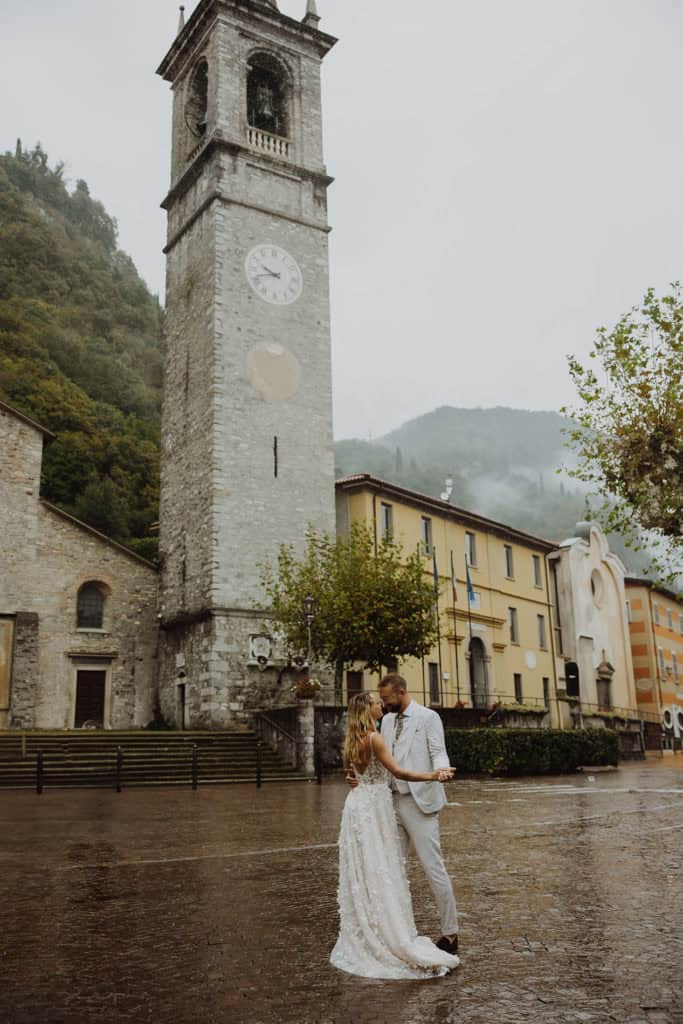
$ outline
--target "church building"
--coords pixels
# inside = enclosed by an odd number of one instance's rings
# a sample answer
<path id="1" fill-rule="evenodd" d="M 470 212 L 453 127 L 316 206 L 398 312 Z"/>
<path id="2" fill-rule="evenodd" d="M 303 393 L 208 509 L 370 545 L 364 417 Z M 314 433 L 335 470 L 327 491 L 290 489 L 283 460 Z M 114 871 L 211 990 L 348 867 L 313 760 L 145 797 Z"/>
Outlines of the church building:
<path id="1" fill-rule="evenodd" d="M 0 401 L 0 503 L 2 526 L 2 570 L 0 574 L 0 729 L 128 728 L 145 726 L 153 719 L 157 670 L 157 570 L 152 564 L 51 504 L 41 500 L 39 492 L 43 447 L 54 435 L 30 419 Z"/>

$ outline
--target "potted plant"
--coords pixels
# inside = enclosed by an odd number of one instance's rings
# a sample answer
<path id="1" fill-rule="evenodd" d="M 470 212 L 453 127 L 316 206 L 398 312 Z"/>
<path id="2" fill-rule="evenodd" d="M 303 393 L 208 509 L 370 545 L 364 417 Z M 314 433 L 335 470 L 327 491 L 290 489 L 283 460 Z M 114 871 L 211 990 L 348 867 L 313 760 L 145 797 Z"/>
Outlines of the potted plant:
<path id="1" fill-rule="evenodd" d="M 315 698 L 321 691 L 322 687 L 319 679 L 306 676 L 301 676 L 293 686 L 293 692 L 295 697 L 300 700 L 311 699 Z"/>

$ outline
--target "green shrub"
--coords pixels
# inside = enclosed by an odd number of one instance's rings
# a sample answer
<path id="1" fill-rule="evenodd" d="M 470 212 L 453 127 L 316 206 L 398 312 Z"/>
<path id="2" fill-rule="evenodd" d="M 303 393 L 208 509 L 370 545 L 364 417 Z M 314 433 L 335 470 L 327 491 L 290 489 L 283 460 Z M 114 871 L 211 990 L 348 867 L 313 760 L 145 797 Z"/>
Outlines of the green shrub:
<path id="1" fill-rule="evenodd" d="M 451 764 L 461 772 L 475 774 L 490 773 L 516 775 L 549 774 L 576 771 L 580 765 L 616 765 L 619 760 L 619 744 L 617 731 L 602 729 L 591 729 L 564 731 L 537 729 L 510 729 L 485 728 L 470 730 L 447 730 L 446 744 Z"/>

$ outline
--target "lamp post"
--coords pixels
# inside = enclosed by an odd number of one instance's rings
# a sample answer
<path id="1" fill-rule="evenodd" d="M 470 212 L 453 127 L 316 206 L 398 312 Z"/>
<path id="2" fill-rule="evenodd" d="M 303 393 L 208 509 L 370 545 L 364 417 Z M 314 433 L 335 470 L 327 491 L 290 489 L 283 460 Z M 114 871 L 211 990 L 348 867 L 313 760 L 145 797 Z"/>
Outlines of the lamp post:
<path id="1" fill-rule="evenodd" d="M 307 661 L 309 674 L 311 669 L 312 649 L 312 636 L 311 632 L 312 624 L 315 615 L 314 608 L 314 599 L 312 595 L 308 595 L 303 598 L 303 606 L 307 629 Z"/>

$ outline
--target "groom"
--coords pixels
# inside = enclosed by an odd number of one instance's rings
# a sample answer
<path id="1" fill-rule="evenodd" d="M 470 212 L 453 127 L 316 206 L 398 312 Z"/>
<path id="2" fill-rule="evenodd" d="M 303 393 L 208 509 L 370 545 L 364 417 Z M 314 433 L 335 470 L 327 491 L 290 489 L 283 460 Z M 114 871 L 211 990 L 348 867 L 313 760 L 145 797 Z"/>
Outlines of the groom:
<path id="1" fill-rule="evenodd" d="M 458 922 L 454 892 L 441 854 L 438 813 L 447 803 L 443 786 L 435 782 L 406 782 L 392 777 L 391 782 L 395 811 L 404 857 L 411 841 L 428 878 L 441 918 L 442 937 L 435 945 L 451 954 L 458 953 Z M 400 767 L 417 772 L 427 772 L 449 766 L 442 722 L 437 713 L 411 700 L 407 692 L 407 682 L 400 674 L 392 673 L 381 679 L 379 687 L 379 695 L 387 712 L 382 720 L 381 734 Z"/>

